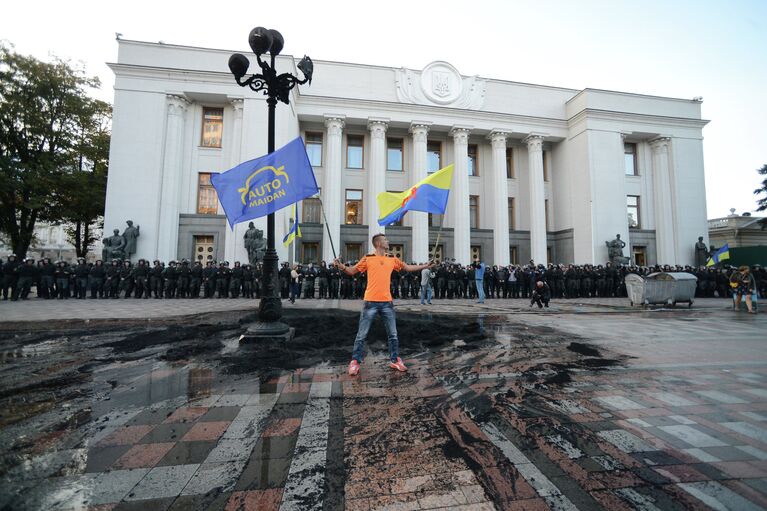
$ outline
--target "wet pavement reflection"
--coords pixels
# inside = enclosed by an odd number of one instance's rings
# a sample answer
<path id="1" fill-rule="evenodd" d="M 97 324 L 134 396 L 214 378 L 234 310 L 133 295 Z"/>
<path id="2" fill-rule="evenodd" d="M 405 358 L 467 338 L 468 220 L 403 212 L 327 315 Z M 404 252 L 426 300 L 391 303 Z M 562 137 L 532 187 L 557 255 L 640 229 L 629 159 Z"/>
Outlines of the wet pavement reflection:
<path id="1" fill-rule="evenodd" d="M 767 364 L 759 340 L 765 341 L 762 317 L 729 329 L 726 339 L 719 334 L 724 312 L 679 311 L 666 318 L 639 313 L 623 320 L 624 334 L 597 313 L 559 312 L 558 316 L 525 316 L 488 310 L 473 314 L 412 310 L 399 313 L 398 324 L 407 373 L 395 373 L 388 367 L 383 328 L 372 329 L 370 352 L 356 378 L 345 374 L 358 314 L 337 310 L 290 311 L 285 319 L 298 329 L 294 343 L 239 346 L 236 340 L 250 318 L 244 311 L 154 323 L 89 326 L 71 322 L 40 331 L 1 331 L 0 510 L 244 510 L 429 509 L 588 510 L 767 509 Z M 647 354 L 636 345 L 650 333 L 661 341 Z M 707 360 L 700 363 L 693 348 L 696 341 Z M 719 360 L 710 354 L 727 350 Z"/>

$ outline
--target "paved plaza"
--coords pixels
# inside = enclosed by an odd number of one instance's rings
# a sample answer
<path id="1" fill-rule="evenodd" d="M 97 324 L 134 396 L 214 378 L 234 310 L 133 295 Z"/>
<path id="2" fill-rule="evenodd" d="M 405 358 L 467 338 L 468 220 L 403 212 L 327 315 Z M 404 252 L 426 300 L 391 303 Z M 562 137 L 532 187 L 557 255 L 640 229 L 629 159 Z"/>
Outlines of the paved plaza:
<path id="1" fill-rule="evenodd" d="M 345 374 L 361 301 L 307 300 L 285 305 L 287 322 L 296 327 L 296 346 L 240 346 L 236 339 L 252 318 L 254 300 L 77 300 L 0 303 L 1 450 L 0 510 L 416 510 L 420 509 L 503 510 L 767 510 L 767 316 L 732 312 L 724 300 L 698 300 L 692 309 L 630 309 L 624 299 L 558 301 L 549 310 L 530 309 L 526 300 L 490 300 L 481 305 L 465 300 L 442 300 L 429 307 L 407 299 L 396 303 L 403 356 L 410 371 L 399 374 L 388 368 L 382 329 L 371 331 L 370 352 L 358 377 Z M 308 322 L 320 322 L 316 346 L 307 340 Z"/>

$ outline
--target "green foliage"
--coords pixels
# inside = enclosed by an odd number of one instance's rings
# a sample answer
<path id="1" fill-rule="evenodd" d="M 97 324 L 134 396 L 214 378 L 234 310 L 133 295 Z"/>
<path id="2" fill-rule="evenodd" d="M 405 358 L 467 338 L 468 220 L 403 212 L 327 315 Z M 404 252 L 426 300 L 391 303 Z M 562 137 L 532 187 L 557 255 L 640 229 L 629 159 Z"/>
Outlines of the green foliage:
<path id="1" fill-rule="evenodd" d="M 754 190 L 754 194 L 758 196 L 763 194 L 763 196 L 757 199 L 757 211 L 762 211 L 767 210 L 767 177 L 765 177 L 762 181 L 760 188 Z M 767 176 L 767 164 L 766 164 L 756 171 L 763 176 Z M 763 218 L 760 222 L 761 228 L 763 229 L 767 228 L 767 218 Z"/>
<path id="2" fill-rule="evenodd" d="M 10 241 L 14 253 L 23 259 L 32 240 L 35 221 L 93 222 L 103 211 L 108 154 L 111 105 L 88 96 L 89 90 L 100 87 L 99 79 L 86 76 L 83 69 L 72 67 L 68 62 L 56 59 L 49 63 L 16 53 L 12 48 L 0 44 L 0 230 Z"/>

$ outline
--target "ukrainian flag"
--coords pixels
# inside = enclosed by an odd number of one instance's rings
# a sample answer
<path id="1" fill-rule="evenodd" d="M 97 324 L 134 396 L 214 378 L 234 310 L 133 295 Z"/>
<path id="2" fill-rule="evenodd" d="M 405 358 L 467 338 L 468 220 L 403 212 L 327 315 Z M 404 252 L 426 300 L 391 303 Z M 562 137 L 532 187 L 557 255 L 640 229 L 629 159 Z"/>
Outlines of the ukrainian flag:
<path id="1" fill-rule="evenodd" d="M 419 211 L 438 214 L 445 214 L 450 189 L 452 181 L 454 167 L 452 164 L 430 175 L 417 183 L 408 190 L 396 193 L 390 192 L 383 192 L 378 194 L 377 199 L 379 210 L 379 216 L 378 221 L 379 225 L 384 226 L 400 221 L 407 211 Z"/>
<path id="2" fill-rule="evenodd" d="M 729 244 L 725 244 L 725 245 L 715 252 L 708 260 L 705 266 L 709 267 L 719 263 L 724 260 L 730 259 L 729 250 Z"/>
<path id="3" fill-rule="evenodd" d="M 297 203 L 294 203 L 292 216 L 294 221 L 292 226 L 283 239 L 283 243 L 286 248 L 293 242 L 296 237 L 301 237 L 301 233 L 299 223 L 297 217 Z"/>

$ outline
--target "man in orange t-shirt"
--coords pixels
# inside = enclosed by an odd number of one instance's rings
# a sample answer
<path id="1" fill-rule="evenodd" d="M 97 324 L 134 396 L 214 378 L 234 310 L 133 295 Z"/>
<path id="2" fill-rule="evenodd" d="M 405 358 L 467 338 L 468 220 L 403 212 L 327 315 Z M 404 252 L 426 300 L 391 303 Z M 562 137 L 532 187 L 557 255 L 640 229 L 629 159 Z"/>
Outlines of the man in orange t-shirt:
<path id="1" fill-rule="evenodd" d="M 359 373 L 360 366 L 364 357 L 364 344 L 371 324 L 376 315 L 381 314 L 387 332 L 390 355 L 390 367 L 403 372 L 407 370 L 398 354 L 398 341 L 393 303 L 390 290 L 391 276 L 392 271 L 399 271 L 403 269 L 409 272 L 414 272 L 433 266 L 433 263 L 417 265 L 410 265 L 403 263 L 400 259 L 387 255 L 389 244 L 384 234 L 377 234 L 372 237 L 372 242 L 375 252 L 364 256 L 355 266 L 346 266 L 337 258 L 335 262 L 339 269 L 349 275 L 353 275 L 359 272 L 367 272 L 367 285 L 364 297 L 364 305 L 360 317 L 358 332 L 355 340 L 352 358 L 349 367 L 349 374 L 353 376 Z"/>

